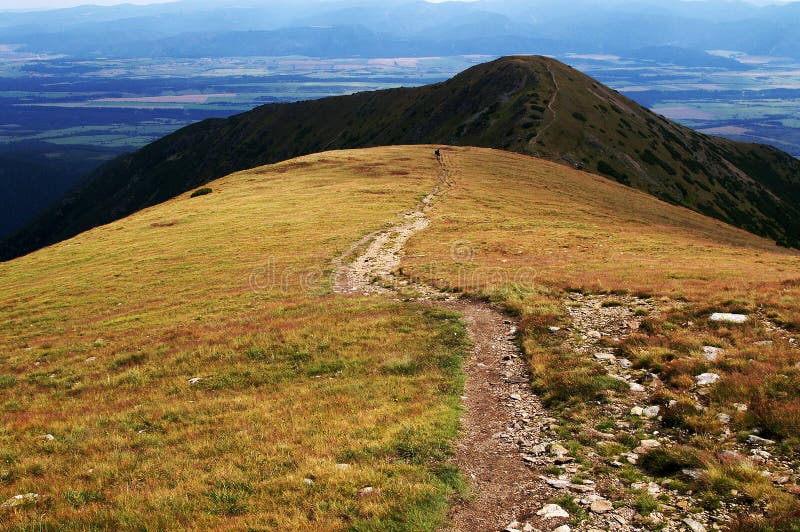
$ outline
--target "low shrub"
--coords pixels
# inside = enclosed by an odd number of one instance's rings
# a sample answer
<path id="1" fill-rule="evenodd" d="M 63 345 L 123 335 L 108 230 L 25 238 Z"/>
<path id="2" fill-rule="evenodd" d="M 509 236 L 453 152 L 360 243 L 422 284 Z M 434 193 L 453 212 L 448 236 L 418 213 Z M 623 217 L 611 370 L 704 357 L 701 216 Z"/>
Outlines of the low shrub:
<path id="1" fill-rule="evenodd" d="M 190 196 L 192 198 L 207 195 L 213 192 L 212 188 L 207 187 L 203 187 L 192 192 Z"/>

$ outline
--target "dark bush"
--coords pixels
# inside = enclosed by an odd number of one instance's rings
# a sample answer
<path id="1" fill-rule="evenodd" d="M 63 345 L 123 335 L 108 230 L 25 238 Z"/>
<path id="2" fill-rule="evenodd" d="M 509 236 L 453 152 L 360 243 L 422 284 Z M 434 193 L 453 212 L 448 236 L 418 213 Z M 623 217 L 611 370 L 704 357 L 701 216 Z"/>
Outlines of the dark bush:
<path id="1" fill-rule="evenodd" d="M 203 187 L 192 192 L 190 196 L 192 198 L 200 196 L 208 195 L 208 194 L 212 193 L 212 189 L 208 187 Z"/>

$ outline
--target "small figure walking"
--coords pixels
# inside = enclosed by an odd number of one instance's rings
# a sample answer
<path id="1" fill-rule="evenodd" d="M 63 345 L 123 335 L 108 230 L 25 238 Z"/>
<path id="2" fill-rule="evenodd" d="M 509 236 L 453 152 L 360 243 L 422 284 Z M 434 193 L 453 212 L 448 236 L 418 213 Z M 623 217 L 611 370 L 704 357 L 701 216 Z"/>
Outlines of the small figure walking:
<path id="1" fill-rule="evenodd" d="M 435 155 L 437 159 L 440 159 L 441 156 L 440 149 L 437 148 L 435 151 Z"/>

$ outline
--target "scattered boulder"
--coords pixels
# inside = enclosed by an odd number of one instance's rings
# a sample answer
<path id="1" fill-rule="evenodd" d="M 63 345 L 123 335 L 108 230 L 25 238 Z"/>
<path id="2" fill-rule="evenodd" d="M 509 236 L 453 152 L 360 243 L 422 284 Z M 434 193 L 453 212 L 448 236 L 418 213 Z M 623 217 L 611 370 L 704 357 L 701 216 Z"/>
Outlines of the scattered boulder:
<path id="1" fill-rule="evenodd" d="M 335 466 L 337 470 L 343 471 L 347 470 L 351 468 L 351 465 L 346 463 L 339 463 Z"/>
<path id="2" fill-rule="evenodd" d="M 640 384 L 635 382 L 630 382 L 632 383 L 629 383 L 630 390 L 633 392 L 644 392 L 646 391 L 645 387 Z"/>
<path id="3" fill-rule="evenodd" d="M 558 458 L 562 458 L 568 455 L 569 451 L 564 447 L 557 443 L 555 443 L 550 446 L 550 454 Z"/>
<path id="4" fill-rule="evenodd" d="M 722 352 L 722 349 L 712 346 L 703 346 L 703 353 L 706 360 L 713 362 L 717 360 Z"/>
<path id="5" fill-rule="evenodd" d="M 643 411 L 644 416 L 651 419 L 657 417 L 660 411 L 660 407 L 658 406 L 650 406 L 646 408 Z"/>
<path id="6" fill-rule="evenodd" d="M 197 384 L 202 381 L 202 378 L 198 377 L 196 377 L 188 379 L 188 383 L 192 385 Z"/>
<path id="7" fill-rule="evenodd" d="M 731 416 L 725 413 L 718 413 L 716 417 L 717 420 L 724 424 L 727 424 L 731 422 Z"/>
<path id="8" fill-rule="evenodd" d="M 570 482 L 568 480 L 558 479 L 545 479 L 546 483 L 550 486 L 557 489 L 564 489 L 570 486 Z"/>
<path id="9" fill-rule="evenodd" d="M 8 499 L 4 502 L 0 506 L 4 508 L 12 508 L 31 504 L 35 504 L 39 500 L 39 495 L 36 493 L 25 493 L 16 495 Z"/>
<path id="10" fill-rule="evenodd" d="M 553 532 L 571 532 L 571 528 L 567 525 L 563 525 L 554 529 Z"/>
<path id="11" fill-rule="evenodd" d="M 693 532 L 706 532 L 706 527 L 699 522 L 691 518 L 685 518 L 683 521 L 689 528 Z"/>
<path id="12" fill-rule="evenodd" d="M 509 398 L 515 401 L 521 401 L 522 399 L 521 395 L 516 393 L 513 393 L 509 395 Z"/>
<path id="13" fill-rule="evenodd" d="M 594 354 L 594 358 L 598 360 L 613 362 L 616 361 L 616 356 L 610 353 L 599 352 Z"/>
<path id="14" fill-rule="evenodd" d="M 538 511 L 537 510 L 537 515 L 541 516 L 545 519 L 562 518 L 569 518 L 569 513 L 560 506 L 556 504 L 547 504 Z"/>
<path id="15" fill-rule="evenodd" d="M 377 490 L 371 486 L 367 486 L 357 491 L 360 497 L 366 497 L 373 494 Z"/>
<path id="16" fill-rule="evenodd" d="M 747 442 L 751 444 L 762 445 L 771 445 L 775 444 L 775 441 L 768 439 L 763 438 L 756 435 L 748 435 Z"/>
<path id="17" fill-rule="evenodd" d="M 642 407 L 636 406 L 631 409 L 630 414 L 634 416 L 640 416 L 644 415 L 644 410 Z"/>
<path id="18" fill-rule="evenodd" d="M 740 324 L 748 321 L 748 316 L 742 314 L 726 313 L 714 313 L 710 317 L 711 321 L 720 322 L 724 322 Z"/>
<path id="19" fill-rule="evenodd" d="M 605 499 L 598 499 L 590 504 L 590 510 L 594 513 L 601 514 L 609 512 L 613 510 L 613 504 L 609 501 Z"/>
<path id="20" fill-rule="evenodd" d="M 696 376 L 695 378 L 698 386 L 704 386 L 712 384 L 716 382 L 720 379 L 719 375 L 715 373 L 704 373 Z"/>

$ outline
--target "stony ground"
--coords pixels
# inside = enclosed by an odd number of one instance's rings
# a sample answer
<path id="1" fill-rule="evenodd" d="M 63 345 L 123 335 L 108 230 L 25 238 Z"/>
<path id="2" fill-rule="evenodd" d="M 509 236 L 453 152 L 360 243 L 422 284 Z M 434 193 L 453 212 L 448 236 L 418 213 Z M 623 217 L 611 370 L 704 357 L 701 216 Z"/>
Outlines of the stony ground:
<path id="1" fill-rule="evenodd" d="M 532 390 L 528 366 L 521 353 L 516 336 L 517 323 L 499 309 L 485 303 L 457 297 L 428 286 L 413 283 L 396 273 L 407 239 L 430 224 L 425 212 L 447 191 L 451 181 L 458 178 L 444 150 L 438 186 L 418 207 L 387 229 L 368 235 L 337 260 L 334 286 L 337 293 L 383 294 L 389 297 L 443 306 L 463 314 L 474 346 L 473 356 L 463 364 L 466 375 L 464 397 L 463 436 L 452 459 L 471 480 L 470 493 L 454 503 L 447 529 L 462 531 L 519 531 L 620 530 L 704 531 L 725 528 L 738 510 L 735 505 L 721 503 L 717 509 L 707 510 L 685 490 L 677 490 L 671 481 L 655 482 L 635 467 L 641 455 L 655 448 L 676 446 L 675 438 L 659 432 L 660 407 L 652 404 L 652 396 L 662 385 L 657 376 L 635 367 L 613 347 L 638 330 L 645 317 L 659 317 L 659 303 L 647 297 L 571 294 L 563 302 L 571 322 L 568 326 L 550 328 L 563 347 L 582 355 L 624 384 L 603 408 L 606 425 L 588 424 L 577 434 L 564 434 L 564 421 L 545 409 Z M 727 430 L 721 443 L 731 456 L 746 456 L 777 484 L 799 491 L 798 477 L 791 465 L 775 458 L 769 450 L 772 442 L 753 435 L 742 443 Z M 698 410 L 703 409 L 707 386 L 720 377 L 712 373 L 700 377 L 690 396 Z M 721 353 L 709 345 L 704 354 L 711 359 Z M 690 478 L 700 472 L 686 469 L 683 474 Z M 577 437 L 584 439 L 583 445 L 573 445 Z M 622 447 L 621 439 L 635 444 Z M 779 334 L 786 333 L 769 324 Z"/>

